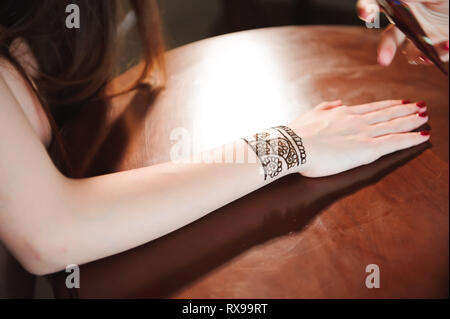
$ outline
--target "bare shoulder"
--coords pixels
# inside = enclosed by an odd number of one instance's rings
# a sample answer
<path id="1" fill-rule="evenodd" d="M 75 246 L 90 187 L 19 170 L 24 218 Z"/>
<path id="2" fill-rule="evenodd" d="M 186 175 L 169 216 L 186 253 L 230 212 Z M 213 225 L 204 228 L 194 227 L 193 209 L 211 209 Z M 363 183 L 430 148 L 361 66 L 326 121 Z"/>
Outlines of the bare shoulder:
<path id="1" fill-rule="evenodd" d="M 0 56 L 0 75 L 3 79 L 21 107 L 32 127 L 42 142 L 46 147 L 50 144 L 52 135 L 50 124 L 39 100 L 35 95 L 33 90 L 28 83 L 8 60 Z M 25 42 L 18 40 L 11 45 L 11 50 L 14 50 L 14 55 L 29 74 L 33 75 L 33 73 L 37 68 L 37 64 L 34 58 Z M 0 89 L 0 99 L 6 93 Z M 0 113 L 1 111 L 1 104 L 0 106 Z"/>

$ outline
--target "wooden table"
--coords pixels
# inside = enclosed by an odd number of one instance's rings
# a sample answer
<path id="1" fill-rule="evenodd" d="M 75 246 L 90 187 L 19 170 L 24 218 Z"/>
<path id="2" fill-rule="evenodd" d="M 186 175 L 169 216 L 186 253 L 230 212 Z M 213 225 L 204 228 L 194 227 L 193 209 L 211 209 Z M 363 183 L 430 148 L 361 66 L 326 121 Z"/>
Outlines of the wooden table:
<path id="1" fill-rule="evenodd" d="M 448 143 L 449 101 L 448 80 L 433 67 L 410 66 L 401 55 L 390 68 L 383 68 L 376 64 L 376 47 L 380 32 L 356 27 L 283 27 L 243 32 L 206 40 L 176 49 L 167 54 L 169 79 L 166 90 L 155 96 L 144 89 L 116 99 L 111 107 L 97 106 L 81 115 L 79 124 L 70 132 L 74 160 L 80 176 L 89 176 L 135 168 L 168 161 L 172 144 L 171 134 L 175 128 L 182 128 L 190 135 L 194 149 L 199 151 L 278 124 L 287 123 L 321 101 L 339 99 L 352 104 L 395 98 L 428 101 L 433 143 L 388 156 L 371 165 L 328 178 L 314 179 L 291 176 L 245 197 L 176 232 L 138 248 L 81 267 L 81 289 L 68 291 L 64 286 L 65 272 L 53 276 L 56 297 L 207 298 L 373 298 L 448 297 L 449 241 L 449 147 Z M 371 263 L 380 267 L 381 288 L 369 289 L 365 286 L 366 268 Z M 119 86 L 128 82 L 136 70 L 131 70 L 116 81 Z"/>

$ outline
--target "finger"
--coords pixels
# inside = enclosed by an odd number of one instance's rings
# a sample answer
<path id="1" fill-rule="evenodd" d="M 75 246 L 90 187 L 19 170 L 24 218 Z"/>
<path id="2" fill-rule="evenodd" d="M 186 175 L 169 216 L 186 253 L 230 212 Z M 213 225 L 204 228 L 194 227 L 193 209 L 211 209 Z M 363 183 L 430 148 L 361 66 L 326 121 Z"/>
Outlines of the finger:
<path id="1" fill-rule="evenodd" d="M 410 132 L 418 128 L 427 123 L 429 119 L 425 111 L 424 113 L 416 114 L 411 115 L 394 119 L 390 121 L 380 123 L 369 127 L 369 136 L 374 137 L 378 137 L 393 134 L 403 133 Z"/>
<path id="2" fill-rule="evenodd" d="M 406 133 L 386 135 L 379 137 L 375 138 L 374 141 L 376 145 L 376 148 L 380 157 L 388 154 L 415 146 L 419 145 L 426 142 L 430 139 L 430 134 L 426 131 L 415 133 Z"/>
<path id="3" fill-rule="evenodd" d="M 317 108 L 320 109 L 324 110 L 331 109 L 337 107 L 344 105 L 343 104 L 342 100 L 338 100 L 334 101 L 324 102 L 318 105 Z"/>
<path id="4" fill-rule="evenodd" d="M 444 41 L 436 46 L 436 49 L 440 57 L 443 62 L 448 62 L 449 60 L 449 41 Z"/>
<path id="5" fill-rule="evenodd" d="M 449 60 L 449 45 L 448 41 L 444 41 L 444 42 L 438 44 L 434 46 L 440 58 L 443 62 L 448 62 Z M 423 53 L 417 50 L 419 52 L 417 58 L 420 64 L 431 65 L 433 65 L 433 62 L 426 57 Z"/>
<path id="6" fill-rule="evenodd" d="M 373 125 L 379 123 L 390 121 L 397 118 L 403 117 L 414 114 L 426 112 L 426 106 L 420 103 L 411 103 L 407 104 L 398 105 L 378 111 L 364 114 L 363 116 L 369 125 Z"/>
<path id="7" fill-rule="evenodd" d="M 349 107 L 349 109 L 352 113 L 359 114 L 363 114 L 373 112 L 391 107 L 404 104 L 408 104 L 412 102 L 405 100 L 384 100 L 386 101 L 382 101 L 365 104 L 353 106 Z"/>
<path id="8" fill-rule="evenodd" d="M 376 1 L 377 0 L 358 0 L 357 5 L 357 9 L 359 18 L 367 22 L 372 22 L 373 17 L 378 13 L 380 9 Z"/>
<path id="9" fill-rule="evenodd" d="M 398 49 L 405 39 L 405 35 L 398 29 L 394 25 L 390 25 L 385 30 L 382 35 L 380 44 L 378 50 L 378 61 L 380 65 L 386 66 L 390 65 L 392 62 Z"/>

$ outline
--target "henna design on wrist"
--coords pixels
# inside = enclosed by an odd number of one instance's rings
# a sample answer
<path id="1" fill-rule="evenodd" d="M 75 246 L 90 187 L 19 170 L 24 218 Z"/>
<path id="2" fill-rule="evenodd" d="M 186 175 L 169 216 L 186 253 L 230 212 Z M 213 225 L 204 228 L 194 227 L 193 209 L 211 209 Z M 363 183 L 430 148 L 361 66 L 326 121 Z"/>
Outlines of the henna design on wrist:
<path id="1" fill-rule="evenodd" d="M 306 151 L 301 138 L 293 131 L 288 127 L 286 126 L 280 126 L 276 128 L 278 128 L 283 130 L 287 132 L 286 133 L 290 135 L 291 137 L 295 142 L 298 148 L 300 154 L 301 162 L 302 165 L 306 163 Z"/>
<path id="2" fill-rule="evenodd" d="M 270 129 L 266 132 L 256 134 L 250 139 L 243 139 L 253 150 L 261 162 L 264 172 L 264 180 L 267 180 L 268 177 L 273 178 L 277 177 L 284 169 L 288 170 L 294 167 L 302 165 L 306 163 L 306 152 L 301 138 L 287 126 L 279 126 Z M 277 137 L 272 137 L 275 133 Z"/>

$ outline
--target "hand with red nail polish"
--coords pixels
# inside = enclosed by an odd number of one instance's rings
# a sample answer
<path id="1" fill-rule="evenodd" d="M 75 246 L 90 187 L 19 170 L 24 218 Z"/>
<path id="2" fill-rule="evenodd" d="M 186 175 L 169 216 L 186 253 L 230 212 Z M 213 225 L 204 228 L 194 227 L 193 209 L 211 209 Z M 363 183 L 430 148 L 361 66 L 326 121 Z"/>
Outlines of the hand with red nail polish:
<path id="1" fill-rule="evenodd" d="M 412 103 L 407 100 L 390 100 L 346 107 L 341 101 L 323 103 L 300 117 L 288 126 L 298 135 L 301 136 L 308 156 L 308 160 L 299 173 L 308 177 L 321 177 L 336 174 L 363 165 L 371 163 L 383 156 L 393 152 L 427 142 L 430 137 L 423 132 L 411 132 L 427 123 L 428 117 L 426 110 L 417 103 Z"/>

